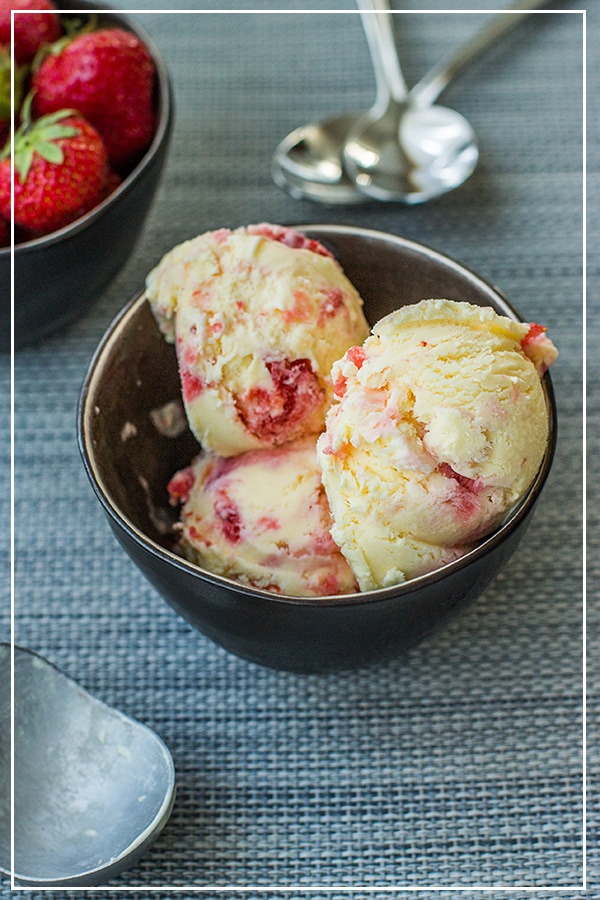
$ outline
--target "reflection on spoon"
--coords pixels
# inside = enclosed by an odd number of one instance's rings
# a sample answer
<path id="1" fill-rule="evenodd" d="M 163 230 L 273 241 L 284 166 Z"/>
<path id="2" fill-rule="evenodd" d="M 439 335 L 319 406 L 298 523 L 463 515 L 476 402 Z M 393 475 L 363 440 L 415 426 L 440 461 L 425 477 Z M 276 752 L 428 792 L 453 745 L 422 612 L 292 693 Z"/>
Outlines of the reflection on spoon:
<path id="1" fill-rule="evenodd" d="M 472 174 L 478 162 L 478 149 L 475 133 L 466 119 L 455 110 L 439 106 L 416 107 L 408 103 L 398 112 L 393 131 L 388 122 L 384 123 L 363 119 L 351 127 L 344 149 L 345 170 L 361 192 L 376 199 L 386 201 L 395 200 L 409 204 L 420 203 L 458 187 Z"/>
<path id="2" fill-rule="evenodd" d="M 362 203 L 365 199 L 343 169 L 341 151 L 348 132 L 360 114 L 349 113 L 320 123 L 300 127 L 289 134 L 278 146 L 271 165 L 271 171 L 274 182 L 296 199 L 308 199 L 327 204 L 351 204 Z"/>

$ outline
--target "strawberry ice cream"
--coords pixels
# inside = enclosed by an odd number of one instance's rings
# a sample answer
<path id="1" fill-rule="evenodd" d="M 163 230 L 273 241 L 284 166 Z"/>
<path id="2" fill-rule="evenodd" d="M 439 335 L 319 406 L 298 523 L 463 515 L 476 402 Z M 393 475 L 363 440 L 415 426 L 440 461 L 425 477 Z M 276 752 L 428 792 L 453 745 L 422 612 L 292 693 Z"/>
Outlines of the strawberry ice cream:
<path id="1" fill-rule="evenodd" d="M 355 592 L 358 588 L 351 569 L 331 537 L 331 516 L 317 465 L 314 437 L 301 439 L 282 447 L 252 451 L 231 458 L 223 458 L 211 452 L 202 452 L 189 467 L 177 473 L 168 485 L 173 504 L 181 503 L 179 551 L 190 561 L 216 574 L 234 579 L 251 586 L 296 596 L 315 596 Z"/>
<path id="2" fill-rule="evenodd" d="M 446 300 L 431 300 L 399 309 L 379 322 L 363 345 L 350 348 L 334 366 L 332 374 L 338 401 L 329 411 L 325 432 L 318 440 L 318 458 L 334 522 L 332 534 L 352 568 L 362 590 L 370 590 L 405 581 L 458 558 L 476 541 L 496 526 L 509 508 L 524 495 L 537 473 L 548 442 L 548 413 L 540 377 L 558 354 L 542 327 L 516 322 L 487 308 Z"/>
<path id="3" fill-rule="evenodd" d="M 369 333 L 360 297 L 330 253 L 322 245 L 289 228 L 263 224 L 233 230 L 223 229 L 205 234 L 172 248 L 149 275 L 146 284 L 146 297 L 167 340 L 175 343 L 181 379 L 183 399 L 190 427 L 204 448 L 225 457 L 256 449 L 273 447 L 322 430 L 326 412 L 334 396 L 330 375 L 332 365 L 352 345 L 362 342 Z"/>

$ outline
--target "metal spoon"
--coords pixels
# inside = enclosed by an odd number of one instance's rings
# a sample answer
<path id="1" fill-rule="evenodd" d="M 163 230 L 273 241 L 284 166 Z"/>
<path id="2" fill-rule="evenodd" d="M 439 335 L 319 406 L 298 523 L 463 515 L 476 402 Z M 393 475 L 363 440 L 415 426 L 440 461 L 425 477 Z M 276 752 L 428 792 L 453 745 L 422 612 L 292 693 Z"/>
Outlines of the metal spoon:
<path id="1" fill-rule="evenodd" d="M 174 764 L 166 746 L 153 731 L 94 698 L 39 654 L 14 646 L 14 877 L 16 884 L 28 886 L 90 886 L 103 884 L 134 864 L 156 838 L 169 818 L 175 797 Z M 11 875 L 11 731 L 10 690 L 5 690 L 0 701 L 0 870 Z M 11 645 L 4 643 L 0 645 L 0 682 L 9 687 L 11 681 Z"/>
<path id="2" fill-rule="evenodd" d="M 459 186 L 469 177 L 477 164 L 478 150 L 475 133 L 465 118 L 454 110 L 434 105 L 436 99 L 452 78 L 462 67 L 524 17 L 526 12 L 499 15 L 448 63 L 439 65 L 410 91 L 400 109 L 394 106 L 378 119 L 370 112 L 350 129 L 343 151 L 344 164 L 350 178 L 363 193 L 378 200 L 403 202 L 411 204 L 424 202 Z M 514 10 L 543 5 L 544 0 L 519 0 L 510 7 Z"/>
<path id="3" fill-rule="evenodd" d="M 392 186 L 394 196 L 390 196 L 386 185 L 380 192 L 379 181 L 374 180 L 374 149 L 367 147 L 367 158 L 372 165 L 364 170 L 348 162 L 355 179 L 363 176 L 357 185 L 346 173 L 342 162 L 344 141 L 348 136 L 354 137 L 358 122 L 365 119 L 365 113 L 349 113 L 334 119 L 297 129 L 281 142 L 274 155 L 272 170 L 274 181 L 296 198 L 304 197 L 328 204 L 359 203 L 367 196 L 418 203 L 458 186 L 471 174 L 477 162 L 478 152 L 473 129 L 458 112 L 432 104 L 459 71 L 526 17 L 528 11 L 547 5 L 547 0 L 517 0 L 506 13 L 499 14 L 448 61 L 437 64 L 405 97 L 416 105 L 411 107 L 402 123 L 402 147 L 392 152 L 398 162 L 400 170 L 400 190 L 397 183 Z M 378 6 L 376 16 L 364 6 L 361 11 L 363 23 L 369 18 L 384 19 L 392 14 Z M 421 125 L 432 144 L 428 146 L 422 139 Z M 399 146 L 400 122 L 394 138 Z M 405 174 L 405 167 L 410 173 L 410 182 Z"/>
<path id="4" fill-rule="evenodd" d="M 304 126 L 290 133 L 277 147 L 272 161 L 271 172 L 275 183 L 289 192 L 295 198 L 307 198 L 330 203 L 361 203 L 364 199 L 342 167 L 342 149 L 348 132 L 364 113 L 355 112 L 345 114 L 320 123 Z M 390 7 L 387 0 L 360 0 L 361 18 L 370 49 L 376 82 L 376 99 L 371 113 L 378 117 L 387 107 L 400 106 L 407 94 L 407 87 L 401 71 L 394 40 Z M 368 11 L 380 10 L 388 14 L 379 16 L 362 13 Z"/>

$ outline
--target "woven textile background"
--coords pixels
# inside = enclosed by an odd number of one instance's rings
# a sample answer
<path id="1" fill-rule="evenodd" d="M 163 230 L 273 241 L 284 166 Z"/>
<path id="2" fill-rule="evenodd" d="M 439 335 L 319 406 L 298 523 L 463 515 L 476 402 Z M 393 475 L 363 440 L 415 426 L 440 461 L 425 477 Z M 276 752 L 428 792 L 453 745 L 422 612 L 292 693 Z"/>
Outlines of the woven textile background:
<path id="1" fill-rule="evenodd" d="M 600 679 L 598 628 L 598 503 L 600 440 L 598 322 L 598 150 L 600 12 L 596 3 L 579 0 L 550 4 L 551 14 L 536 15 L 459 77 L 442 98 L 467 116 L 479 136 L 481 157 L 477 171 L 461 189 L 421 208 L 379 204 L 332 209 L 289 198 L 272 183 L 268 165 L 277 142 L 296 126 L 371 103 L 375 87 L 364 33 L 352 2 L 330 3 L 283 3 L 267 15 L 254 11 L 265 4 L 227 3 L 233 14 L 201 13 L 210 3 L 180 3 L 181 13 L 152 12 L 158 1 L 114 4 L 134 12 L 158 45 L 172 74 L 177 117 L 167 168 L 145 230 L 130 261 L 86 317 L 66 332 L 16 354 L 14 362 L 14 633 L 16 642 L 42 653 L 97 696 L 153 728 L 172 749 L 179 791 L 170 821 L 140 863 L 101 892 L 100 896 L 160 897 L 176 886 L 184 897 L 196 886 L 212 897 L 270 897 L 285 887 L 290 897 L 439 897 L 438 888 L 465 888 L 471 900 L 505 897 L 504 887 L 515 897 L 600 897 L 598 842 L 598 763 Z M 441 631 L 393 662 L 334 675 L 300 676 L 261 668 L 230 655 L 193 630 L 155 592 L 118 546 L 86 479 L 76 443 L 75 413 L 79 390 L 93 350 L 111 320 L 166 249 L 205 230 L 259 222 L 357 224 L 401 234 L 455 256 L 499 286 L 527 320 L 543 322 L 561 352 L 552 374 L 558 404 L 559 437 L 555 463 L 531 528 L 509 565 L 479 600 Z M 411 84 L 485 21 L 486 14 L 435 12 L 462 8 L 456 0 L 396 3 L 395 10 L 420 9 L 394 18 L 402 65 Z M 587 891 L 583 891 L 583 477 L 583 90 L 584 24 L 588 51 L 587 233 L 588 237 L 588 480 L 589 490 Z M 10 359 L 0 358 L 2 432 L 0 442 L 2 639 L 10 637 Z M 479 0 L 468 8 L 490 10 L 507 5 Z M 91 891 L 64 892 L 64 896 L 95 896 Z M 4 880 L 0 898 L 12 893 Z"/>

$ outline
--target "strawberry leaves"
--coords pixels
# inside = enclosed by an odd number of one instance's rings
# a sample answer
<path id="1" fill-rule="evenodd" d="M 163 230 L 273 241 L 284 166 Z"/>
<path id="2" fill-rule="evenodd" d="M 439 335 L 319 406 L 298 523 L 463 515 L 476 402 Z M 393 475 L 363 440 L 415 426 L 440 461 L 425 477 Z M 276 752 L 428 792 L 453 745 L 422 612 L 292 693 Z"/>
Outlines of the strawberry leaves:
<path id="1" fill-rule="evenodd" d="M 0 214 L 9 220 L 13 215 L 15 224 L 31 235 L 41 235 L 62 228 L 99 204 L 107 195 L 113 185 L 106 147 L 98 132 L 78 113 L 69 114 L 69 110 L 59 110 L 30 123 L 28 114 L 24 124 L 18 129 L 13 149 L 16 173 L 13 181 L 10 143 L 3 151 L 4 158 L 0 160 Z"/>
<path id="2" fill-rule="evenodd" d="M 155 67 L 150 52 L 136 35 L 116 26 L 77 35 L 58 55 L 48 54 L 32 77 L 32 88 L 36 91 L 33 106 L 34 115 L 44 115 L 66 107 L 75 107 L 97 130 L 105 141 L 112 166 L 124 174 L 135 165 L 152 140 L 156 125 L 156 114 L 154 103 Z"/>
<path id="3" fill-rule="evenodd" d="M 10 54 L 0 45 L 0 220 L 13 218 L 24 236 L 37 236 L 61 228 L 101 203 L 133 168 L 152 140 L 156 125 L 154 102 L 155 67 L 151 54 L 140 39 L 125 28 L 102 26 L 97 15 L 57 16 L 52 28 L 40 28 L 36 14 L 20 16 L 24 24 L 37 26 L 22 33 L 29 38 L 22 63 L 11 68 Z M 22 9 L 56 10 L 55 0 L 11 0 Z M 0 0 L 0 39 L 3 25 L 2 4 Z M 6 140 L 12 125 L 14 134 Z M 53 21 L 52 15 L 39 18 Z"/>
<path id="4" fill-rule="evenodd" d="M 80 131 L 72 124 L 65 124 L 61 121 L 74 114 L 74 110 L 66 109 L 60 110 L 42 117 L 32 122 L 31 115 L 31 105 L 33 96 L 31 92 L 24 101 L 22 109 L 22 121 L 14 137 L 14 164 L 21 184 L 25 183 L 36 153 L 50 164 L 61 165 L 64 160 L 64 154 L 62 148 L 57 142 L 61 139 L 76 136 Z M 10 140 L 0 155 L 0 159 L 6 158 L 11 152 Z"/>

